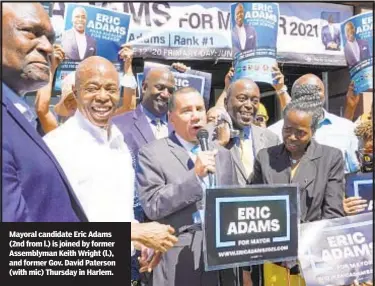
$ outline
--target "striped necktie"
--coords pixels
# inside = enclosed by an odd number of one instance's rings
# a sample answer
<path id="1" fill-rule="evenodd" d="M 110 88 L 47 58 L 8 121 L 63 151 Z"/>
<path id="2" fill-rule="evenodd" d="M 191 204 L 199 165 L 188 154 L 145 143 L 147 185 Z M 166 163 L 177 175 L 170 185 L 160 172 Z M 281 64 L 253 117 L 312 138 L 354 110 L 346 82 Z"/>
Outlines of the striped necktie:
<path id="1" fill-rule="evenodd" d="M 156 139 L 160 139 L 164 137 L 163 135 L 162 128 L 162 124 L 160 118 L 156 118 L 152 120 L 152 123 L 156 126 L 156 130 L 155 135 Z"/>
<path id="2" fill-rule="evenodd" d="M 251 143 L 249 139 L 245 139 L 244 136 L 243 132 L 241 132 L 240 135 L 240 147 L 239 145 L 240 153 L 240 157 L 244 167 L 245 167 L 247 177 L 249 177 L 253 170 L 253 159 L 254 161 L 253 154 L 252 145 L 249 143 Z"/>

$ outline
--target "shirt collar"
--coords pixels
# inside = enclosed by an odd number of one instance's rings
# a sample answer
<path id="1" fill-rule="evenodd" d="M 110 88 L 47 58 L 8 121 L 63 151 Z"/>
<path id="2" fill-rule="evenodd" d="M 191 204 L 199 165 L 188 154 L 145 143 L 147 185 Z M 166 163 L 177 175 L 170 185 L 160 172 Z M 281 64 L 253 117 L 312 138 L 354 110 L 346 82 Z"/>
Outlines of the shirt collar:
<path id="1" fill-rule="evenodd" d="M 85 31 L 82 33 L 77 32 L 73 27 L 74 32 L 76 36 L 77 38 L 77 36 L 80 37 L 85 37 Z"/>
<path id="2" fill-rule="evenodd" d="M 192 143 L 185 140 L 180 136 L 176 133 L 175 134 L 178 140 L 184 148 L 185 149 L 189 152 L 191 152 L 192 149 L 196 146 L 198 145 L 193 143 Z"/>
<path id="3" fill-rule="evenodd" d="M 22 96 L 17 95 L 14 91 L 5 84 L 3 83 L 2 85 L 3 89 L 3 93 L 12 103 L 21 114 L 25 117 L 27 121 L 35 127 L 36 127 L 36 121 L 37 117 L 35 112 L 26 102 L 24 97 Z"/>
<path id="4" fill-rule="evenodd" d="M 324 125 L 329 125 L 333 123 L 333 118 L 331 114 L 324 109 L 323 110 L 324 114 L 324 118 L 319 122 L 318 127 L 319 128 Z"/>
<path id="5" fill-rule="evenodd" d="M 156 119 L 157 118 L 159 118 L 162 124 L 164 123 L 165 125 L 167 122 L 167 116 L 165 115 L 161 117 L 158 117 L 156 116 L 152 113 L 145 107 L 141 104 L 140 105 L 141 111 L 144 113 L 149 120 L 150 122 Z"/>
<path id="6" fill-rule="evenodd" d="M 101 128 L 93 124 L 81 114 L 78 108 L 73 116 L 77 122 L 79 126 L 80 127 L 91 135 L 97 141 L 102 144 L 107 143 L 111 144 L 112 142 L 123 139 L 121 133 L 116 126 L 116 125 L 110 123 L 110 124 L 107 129 Z M 110 131 L 110 136 L 108 139 L 108 134 Z"/>

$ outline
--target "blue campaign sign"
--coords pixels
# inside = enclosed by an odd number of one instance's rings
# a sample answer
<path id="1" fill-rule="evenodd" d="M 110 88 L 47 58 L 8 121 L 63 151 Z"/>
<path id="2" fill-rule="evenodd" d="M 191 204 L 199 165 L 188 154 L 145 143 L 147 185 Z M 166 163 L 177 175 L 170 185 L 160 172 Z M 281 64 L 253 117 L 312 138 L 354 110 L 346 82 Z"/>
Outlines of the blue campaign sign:
<path id="1" fill-rule="evenodd" d="M 367 200 L 367 205 L 368 205 L 367 209 L 363 212 L 373 212 L 373 172 L 367 173 L 348 174 L 346 177 L 346 197 L 360 197 L 365 200 Z"/>
<path id="2" fill-rule="evenodd" d="M 340 285 L 351 285 L 355 281 L 360 282 L 372 281 L 373 265 L 373 249 L 372 251 L 373 241 L 372 228 L 373 222 L 372 213 L 365 213 L 341 218 L 301 224 L 301 231 L 299 239 L 299 259 L 306 285 L 313 286 Z"/>
<path id="3" fill-rule="evenodd" d="M 121 45 L 127 42 L 129 29 L 129 25 L 131 18 L 130 14 L 114 11 L 90 5 L 80 5 L 71 3 L 67 3 L 65 8 L 64 23 L 64 30 L 61 43 L 66 55 L 67 59 L 74 60 L 82 60 L 90 56 L 96 55 L 104 57 L 111 61 L 119 61 L 118 53 Z"/>
<path id="4" fill-rule="evenodd" d="M 228 187 L 207 189 L 204 198 L 204 218 L 203 222 L 204 236 L 204 258 L 206 271 L 261 264 L 265 261 L 282 262 L 297 259 L 299 212 L 299 198 L 298 187 L 294 185 L 253 185 L 245 187 Z"/>
<path id="5" fill-rule="evenodd" d="M 231 5 L 231 34 L 235 73 L 233 79 L 234 81 L 241 78 L 249 78 L 255 81 L 272 84 L 272 67 L 276 62 L 276 53 L 279 17 L 279 5 L 276 3 L 238 3 Z"/>
<path id="6" fill-rule="evenodd" d="M 206 108 L 208 107 L 211 89 L 211 81 L 212 75 L 208 73 L 203 72 L 190 69 L 183 73 L 177 71 L 170 66 L 165 65 L 157 63 L 149 62 L 144 62 L 144 73 L 137 73 L 138 88 L 138 92 L 141 96 L 141 87 L 144 77 L 148 72 L 151 68 L 158 67 L 163 67 L 169 69 L 173 73 L 175 80 L 175 85 L 177 89 L 184 87 L 192 87 L 198 90 L 204 98 Z"/>
<path id="7" fill-rule="evenodd" d="M 349 69 L 351 80 L 354 81 L 354 92 L 359 93 L 367 90 L 373 88 L 373 12 L 368 12 L 354 16 L 345 21 L 341 25 L 341 32 L 343 40 L 345 57 Z"/>

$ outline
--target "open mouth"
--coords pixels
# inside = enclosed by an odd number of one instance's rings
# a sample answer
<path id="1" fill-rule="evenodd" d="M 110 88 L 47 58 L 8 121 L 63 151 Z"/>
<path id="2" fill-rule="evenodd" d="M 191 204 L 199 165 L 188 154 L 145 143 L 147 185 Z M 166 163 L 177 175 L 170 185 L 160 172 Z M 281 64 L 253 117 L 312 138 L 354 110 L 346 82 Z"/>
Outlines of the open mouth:
<path id="1" fill-rule="evenodd" d="M 248 121 L 252 119 L 252 113 L 250 112 L 240 112 L 241 119 L 245 121 Z"/>
<path id="2" fill-rule="evenodd" d="M 94 111 L 95 115 L 99 116 L 97 117 L 101 117 L 105 118 L 108 117 L 112 110 L 112 108 L 108 106 L 94 106 L 90 108 Z"/>

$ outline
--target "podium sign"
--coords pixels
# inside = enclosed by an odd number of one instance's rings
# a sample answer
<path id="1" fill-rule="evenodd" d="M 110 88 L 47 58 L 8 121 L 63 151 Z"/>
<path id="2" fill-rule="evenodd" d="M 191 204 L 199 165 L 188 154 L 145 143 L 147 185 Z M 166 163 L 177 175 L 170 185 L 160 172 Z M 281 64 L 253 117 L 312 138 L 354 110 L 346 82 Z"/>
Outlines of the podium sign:
<path id="1" fill-rule="evenodd" d="M 254 186 L 226 188 L 207 189 L 205 193 L 205 217 L 203 225 L 204 233 L 204 258 L 206 271 L 261 264 L 265 261 L 271 261 L 275 262 L 293 260 L 297 258 L 298 250 L 299 197 L 297 185 L 252 185 Z"/>

